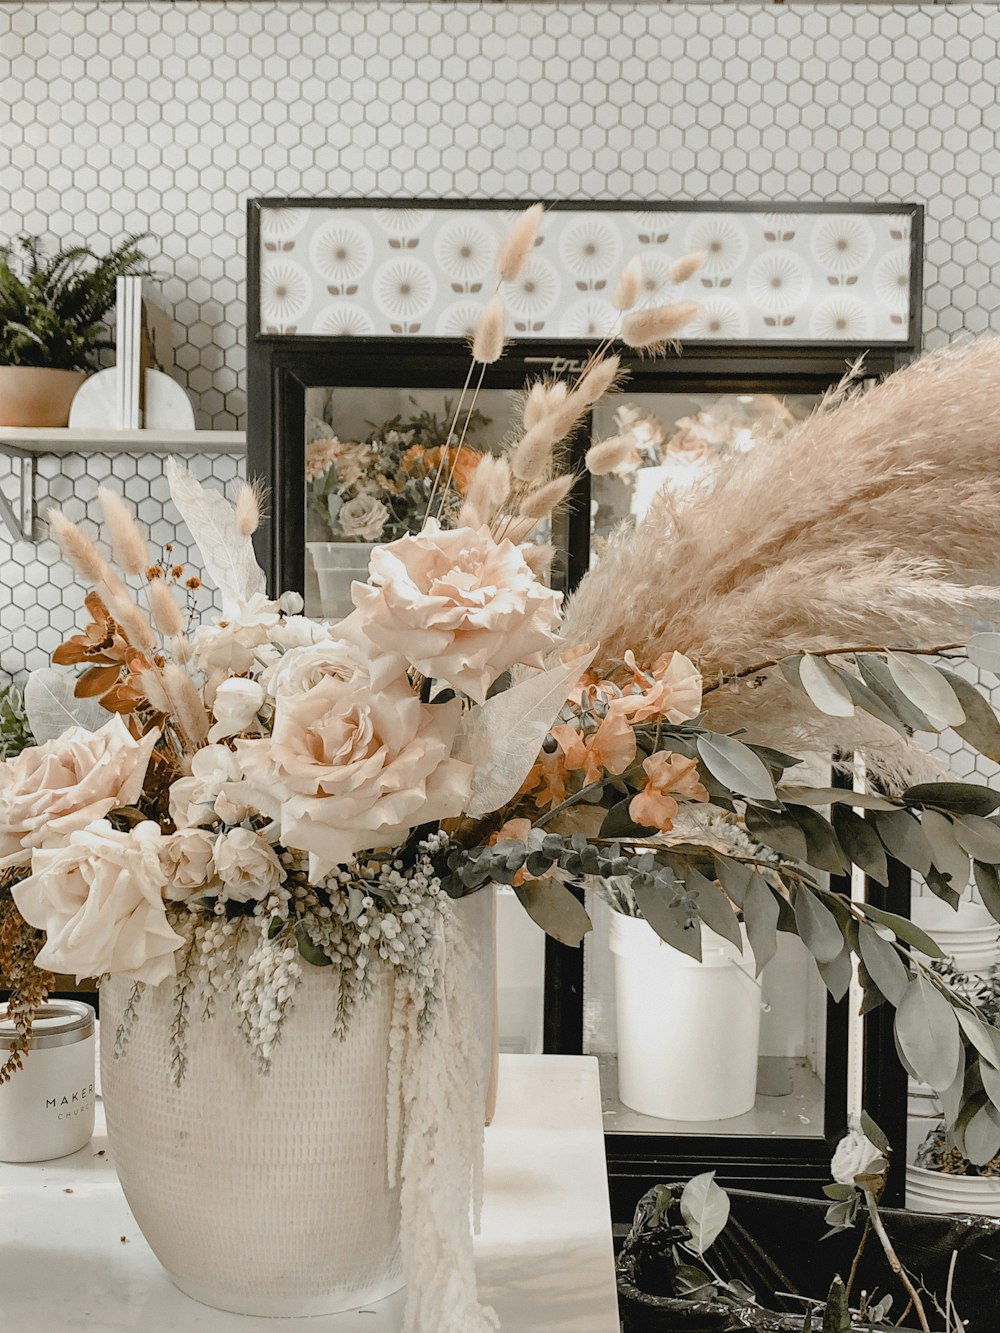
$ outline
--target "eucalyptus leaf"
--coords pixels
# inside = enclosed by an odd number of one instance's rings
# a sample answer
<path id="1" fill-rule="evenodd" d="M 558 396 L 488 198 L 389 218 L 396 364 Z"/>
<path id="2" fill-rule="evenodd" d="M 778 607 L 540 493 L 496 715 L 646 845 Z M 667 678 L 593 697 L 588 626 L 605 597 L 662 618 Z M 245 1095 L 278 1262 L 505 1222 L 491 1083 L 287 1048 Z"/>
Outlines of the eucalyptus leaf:
<path id="1" fill-rule="evenodd" d="M 714 734 L 699 737 L 697 743 L 698 753 L 708 770 L 731 791 L 747 798 L 758 800 L 775 800 L 775 789 L 769 770 L 757 755 L 741 742 L 730 736 Z"/>
<path id="2" fill-rule="evenodd" d="M 876 829 L 883 844 L 891 856 L 925 876 L 933 863 L 933 850 L 916 817 L 906 809 L 892 812 L 876 812 L 874 819 Z"/>
<path id="3" fill-rule="evenodd" d="M 785 803 L 798 805 L 813 806 L 841 805 L 875 810 L 894 811 L 899 808 L 898 803 L 876 793 L 868 792 L 857 792 L 850 789 L 829 787 L 825 788 L 814 788 L 802 786 L 782 786 L 776 793 L 778 799 Z"/>
<path id="4" fill-rule="evenodd" d="M 799 936 L 819 964 L 829 964 L 840 955 L 844 947 L 844 937 L 837 920 L 827 907 L 808 889 L 799 887 L 794 895 L 793 906 Z"/>
<path id="5" fill-rule="evenodd" d="M 755 975 L 759 976 L 766 965 L 775 955 L 777 948 L 776 932 L 779 913 L 779 906 L 775 895 L 760 874 L 755 872 L 747 888 L 744 904 L 744 919 L 748 937 L 755 961 Z"/>
<path id="6" fill-rule="evenodd" d="M 811 701 L 820 712 L 835 717 L 852 717 L 855 710 L 850 692 L 828 662 L 821 657 L 805 653 L 799 662 L 799 678 L 801 686 Z"/>
<path id="7" fill-rule="evenodd" d="M 302 922 L 297 922 L 295 932 L 299 954 L 307 962 L 316 967 L 327 967 L 332 965 L 332 959 L 325 954 L 313 941 L 308 935 Z"/>
<path id="8" fill-rule="evenodd" d="M 961 892 L 968 886 L 971 875 L 971 862 L 968 854 L 957 842 L 952 821 L 945 815 L 933 810 L 924 810 L 921 816 L 921 824 L 931 844 L 934 864 L 941 873 L 946 875 L 953 888 Z"/>
<path id="9" fill-rule="evenodd" d="M 906 735 L 906 726 L 896 711 L 852 672 L 839 664 L 831 663 L 833 669 L 849 694 L 855 706 L 902 735 Z"/>
<path id="10" fill-rule="evenodd" d="M 1000 1071 L 997 1067 L 1000 1063 L 1000 1054 L 990 1028 L 975 1014 L 963 1008 L 956 1007 L 956 1017 L 967 1039 L 980 1055 L 980 1072 L 984 1087 L 1000 1109 Z M 984 1072 L 988 1066 L 991 1071 L 991 1076 L 994 1081 L 992 1090 Z"/>
<path id="11" fill-rule="evenodd" d="M 1000 793 L 984 785 L 964 782 L 935 782 L 914 785 L 903 792 L 903 800 L 917 804 L 934 806 L 955 814 L 970 814 L 978 816 L 988 816 L 1000 807 Z"/>
<path id="12" fill-rule="evenodd" d="M 837 957 L 829 962 L 817 962 L 817 969 L 824 984 L 835 1002 L 840 1002 L 846 994 L 850 986 L 853 974 L 851 959 L 851 951 L 845 947 Z"/>
<path id="13" fill-rule="evenodd" d="M 995 674 L 1000 674 L 1000 633 L 992 632 L 986 632 L 971 636 L 966 645 L 966 652 L 969 659 L 976 667 L 990 671 Z"/>
<path id="14" fill-rule="evenodd" d="M 805 861 L 808 854 L 807 839 L 800 825 L 791 814 L 785 811 L 774 811 L 754 806 L 748 806 L 745 813 L 745 822 L 748 833 L 758 841 L 792 860 Z"/>
<path id="15" fill-rule="evenodd" d="M 851 862 L 840 846 L 833 828 L 828 820 L 811 808 L 804 807 L 790 807 L 788 812 L 799 826 L 805 836 L 807 845 L 806 860 L 809 865 L 836 875 L 848 871 Z"/>
<path id="16" fill-rule="evenodd" d="M 520 885 L 514 886 L 516 895 L 530 917 L 549 935 L 561 943 L 573 947 L 579 947 L 586 933 L 592 929 L 592 923 L 585 908 L 565 885 L 553 878 L 527 879 Z"/>
<path id="17" fill-rule="evenodd" d="M 866 917 L 878 924 L 888 926 L 897 937 L 926 956 L 933 959 L 942 959 L 946 956 L 935 940 L 909 919 L 876 907 L 868 903 L 862 902 L 857 905 Z"/>
<path id="18" fill-rule="evenodd" d="M 686 867 L 683 877 L 688 889 L 695 895 L 699 917 L 707 927 L 733 944 L 742 952 L 743 942 L 738 919 L 729 900 L 721 890 L 692 867 Z"/>
<path id="19" fill-rule="evenodd" d="M 679 909 L 671 905 L 669 894 L 655 884 L 647 885 L 636 883 L 633 888 L 636 903 L 642 915 L 660 938 L 681 952 L 699 961 L 702 956 L 701 930 L 697 922 L 692 926 L 687 926 Z"/>
<path id="20" fill-rule="evenodd" d="M 895 1019 L 895 1031 L 909 1062 L 923 1080 L 937 1091 L 950 1086 L 961 1068 L 963 1049 L 958 1021 L 953 1006 L 925 976 L 917 976 L 909 984 L 897 1007 Z"/>
<path id="21" fill-rule="evenodd" d="M 847 806 L 834 806 L 831 812 L 832 823 L 840 845 L 851 859 L 866 875 L 883 885 L 888 884 L 888 866 L 882 843 L 872 825 Z"/>
<path id="22" fill-rule="evenodd" d="M 887 1158 L 891 1152 L 891 1145 L 886 1135 L 866 1111 L 862 1109 L 860 1113 L 860 1126 L 867 1139 Z"/>
<path id="23" fill-rule="evenodd" d="M 937 665 L 938 672 L 945 677 L 961 703 L 966 717 L 965 722 L 954 728 L 957 734 L 980 753 L 996 762 L 1000 762 L 1000 721 L 990 703 L 975 686 L 956 673 Z"/>
<path id="24" fill-rule="evenodd" d="M 910 701 L 906 694 L 897 686 L 884 660 L 875 654 L 859 653 L 855 659 L 865 683 L 899 718 L 910 731 L 938 731 L 934 723 Z"/>
<path id="25" fill-rule="evenodd" d="M 1000 873 L 995 866 L 975 860 L 973 867 L 975 880 L 984 904 L 996 922 L 1000 923 Z"/>
<path id="26" fill-rule="evenodd" d="M 694 1176 L 685 1186 L 680 1199 L 681 1214 L 692 1235 L 693 1248 L 701 1256 L 710 1248 L 725 1226 L 729 1216 L 730 1204 L 728 1196 L 715 1181 L 715 1171 Z"/>
<path id="27" fill-rule="evenodd" d="M 989 820 L 976 815 L 959 815 L 954 822 L 953 829 L 955 838 L 958 843 L 969 855 L 982 862 L 993 865 L 1000 863 L 1000 826 Z"/>
<path id="28" fill-rule="evenodd" d="M 972 1164 L 982 1167 L 986 1165 L 1000 1153 L 1000 1110 L 990 1102 L 984 1104 L 974 1115 L 965 1127 L 964 1136 L 965 1155 Z"/>
<path id="29" fill-rule="evenodd" d="M 934 895 L 949 905 L 953 910 L 957 910 L 961 901 L 959 893 L 951 887 L 950 881 L 945 878 L 937 868 L 932 866 L 924 877 L 925 884 L 929 887 Z"/>
<path id="30" fill-rule="evenodd" d="M 889 673 L 897 686 L 918 709 L 940 727 L 960 725 L 966 720 L 964 710 L 950 684 L 935 669 L 933 664 L 921 657 L 912 654 L 889 651 L 886 656 Z"/>
<path id="31" fill-rule="evenodd" d="M 859 944 L 862 959 L 874 983 L 890 1003 L 898 1005 L 909 984 L 909 973 L 892 944 L 883 939 L 871 926 L 859 922 L 858 928 Z"/>
<path id="32" fill-rule="evenodd" d="M 1000 1110 L 1000 1072 L 994 1064 L 981 1057 L 978 1064 L 978 1073 L 984 1089 L 994 1107 Z M 997 1055 L 994 1051 L 994 1060 Z"/>
<path id="33" fill-rule="evenodd" d="M 743 864 L 718 853 L 714 859 L 717 878 L 730 899 L 739 907 L 743 907 L 748 889 L 755 875 L 753 867 Z"/>
<path id="34" fill-rule="evenodd" d="M 715 1293 L 715 1284 L 708 1275 L 693 1265 L 681 1264 L 673 1268 L 673 1284 L 677 1295 L 692 1301 L 703 1301 L 711 1299 Z"/>
<path id="35" fill-rule="evenodd" d="M 938 1097 L 941 1103 L 945 1123 L 950 1132 L 957 1121 L 962 1107 L 965 1081 L 965 1068 L 961 1066 L 955 1079 L 949 1088 L 938 1091 Z"/>

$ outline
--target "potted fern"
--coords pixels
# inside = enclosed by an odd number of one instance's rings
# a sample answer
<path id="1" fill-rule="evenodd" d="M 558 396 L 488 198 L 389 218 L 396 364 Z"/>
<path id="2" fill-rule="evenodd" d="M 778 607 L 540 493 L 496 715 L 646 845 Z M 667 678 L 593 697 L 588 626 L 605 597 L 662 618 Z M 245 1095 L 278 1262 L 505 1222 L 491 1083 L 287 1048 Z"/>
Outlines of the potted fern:
<path id="1" fill-rule="evenodd" d="M 104 319 L 115 303 L 117 277 L 148 273 L 148 262 L 138 246 L 141 236 L 130 236 L 103 258 L 85 245 L 66 247 L 47 257 L 39 237 L 22 235 L 14 243 L 0 246 L 0 426 L 58 427 L 67 425 L 70 402 L 88 372 L 97 369 L 99 350 L 112 345 L 105 336 Z"/>

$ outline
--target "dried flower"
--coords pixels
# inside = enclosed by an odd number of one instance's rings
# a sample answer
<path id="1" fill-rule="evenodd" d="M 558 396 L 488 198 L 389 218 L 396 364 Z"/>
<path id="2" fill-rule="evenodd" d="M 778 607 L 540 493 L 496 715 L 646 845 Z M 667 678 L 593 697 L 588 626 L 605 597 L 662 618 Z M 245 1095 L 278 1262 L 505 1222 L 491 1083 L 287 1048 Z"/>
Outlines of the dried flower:
<path id="1" fill-rule="evenodd" d="M 633 308 L 642 294 L 644 275 L 642 262 L 640 256 L 635 256 L 625 265 L 620 274 L 612 299 L 612 304 L 620 311 L 627 311 Z"/>
<path id="2" fill-rule="evenodd" d="M 632 438 L 626 435 L 616 435 L 596 443 L 589 448 L 585 456 L 585 468 L 593 475 L 606 475 L 637 466 L 641 460 Z"/>
<path id="3" fill-rule="evenodd" d="M 613 387 L 620 374 L 620 358 L 616 355 L 610 355 L 596 360 L 590 365 L 574 387 L 573 395 L 584 402 L 588 406 L 592 405 Z"/>
<path id="4" fill-rule="evenodd" d="M 242 482 L 237 489 L 234 506 L 237 528 L 243 536 L 251 536 L 260 527 L 263 488 L 259 482 Z"/>
<path id="5" fill-rule="evenodd" d="M 165 692 L 171 704 L 171 711 L 178 725 L 192 744 L 197 745 L 206 739 L 209 728 L 207 713 L 191 677 L 184 669 L 175 663 L 167 663 L 162 672 Z"/>
<path id="6" fill-rule="evenodd" d="M 534 423 L 517 442 L 510 451 L 510 469 L 516 479 L 523 481 L 535 481 L 546 475 L 551 464 L 555 444 L 558 438 L 555 415 L 551 414 Z"/>
<path id="7" fill-rule="evenodd" d="M 472 341 L 472 356 L 474 361 L 483 365 L 495 363 L 503 353 L 505 310 L 502 298 L 498 292 L 492 297 L 483 310 Z"/>
<path id="8" fill-rule="evenodd" d="M 708 258 L 707 251 L 697 251 L 682 257 L 669 266 L 668 275 L 671 283 L 677 285 L 686 281 L 703 267 Z"/>
<path id="9" fill-rule="evenodd" d="M 164 580 L 155 580 L 149 586 L 148 595 L 153 621 L 161 633 L 167 636 L 181 636 L 184 632 L 184 620 L 181 608 L 170 586 Z"/>
<path id="10" fill-rule="evenodd" d="M 540 486 L 521 501 L 520 506 L 521 516 L 537 521 L 549 516 L 563 503 L 577 479 L 575 473 L 568 473 L 554 478 Z"/>
<path id="11" fill-rule="evenodd" d="M 542 204 L 536 203 L 524 210 L 515 221 L 501 243 L 496 256 L 496 270 L 502 282 L 512 282 L 517 279 L 525 262 L 533 247 L 543 218 L 544 209 Z"/>
<path id="12" fill-rule="evenodd" d="M 149 555 L 146 542 L 130 509 L 120 494 L 106 487 L 99 487 L 98 498 L 112 541 L 112 547 L 116 561 L 125 573 L 132 575 L 141 575 L 149 563 Z"/>
<path id="13" fill-rule="evenodd" d="M 78 524 L 66 517 L 60 510 L 53 508 L 48 511 L 47 520 L 51 531 L 64 557 L 84 580 L 95 586 L 103 583 L 109 571 L 107 562 L 97 547 Z"/>
<path id="14" fill-rule="evenodd" d="M 692 801 L 708 801 L 708 792 L 698 779 L 698 764 L 696 759 L 689 759 L 675 753 L 660 751 L 649 756 L 642 762 L 647 778 L 644 789 L 632 798 L 629 805 L 629 816 L 639 825 L 664 831 L 669 830 L 680 806 L 672 793 Z"/>
<path id="15" fill-rule="evenodd" d="M 526 396 L 522 415 L 523 427 L 528 430 L 563 406 L 568 393 L 568 386 L 564 380 L 536 380 L 531 386 Z"/>
<path id="16" fill-rule="evenodd" d="M 674 339 L 683 327 L 697 315 L 699 307 L 695 302 L 686 301 L 632 312 L 624 317 L 621 336 L 623 341 L 633 349 L 655 351 Z"/>

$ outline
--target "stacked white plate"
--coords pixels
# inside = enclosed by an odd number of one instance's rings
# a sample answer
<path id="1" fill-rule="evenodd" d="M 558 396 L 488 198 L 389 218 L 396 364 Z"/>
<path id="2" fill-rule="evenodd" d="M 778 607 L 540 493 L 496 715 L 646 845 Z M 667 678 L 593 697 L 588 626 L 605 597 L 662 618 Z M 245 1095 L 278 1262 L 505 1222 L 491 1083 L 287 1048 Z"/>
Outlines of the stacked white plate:
<path id="1" fill-rule="evenodd" d="M 933 896 L 924 896 L 913 899 L 911 914 L 913 921 L 933 937 L 960 970 L 966 972 L 979 972 L 987 970 L 1000 961 L 1000 926 L 984 906 L 969 899 L 963 899 L 956 913 L 948 904 Z"/>
<path id="2" fill-rule="evenodd" d="M 362 542 L 308 542 L 307 549 L 317 581 L 321 616 L 337 622 L 350 615 L 354 609 L 350 591 L 352 582 L 367 580 L 369 560 L 374 543 Z"/>

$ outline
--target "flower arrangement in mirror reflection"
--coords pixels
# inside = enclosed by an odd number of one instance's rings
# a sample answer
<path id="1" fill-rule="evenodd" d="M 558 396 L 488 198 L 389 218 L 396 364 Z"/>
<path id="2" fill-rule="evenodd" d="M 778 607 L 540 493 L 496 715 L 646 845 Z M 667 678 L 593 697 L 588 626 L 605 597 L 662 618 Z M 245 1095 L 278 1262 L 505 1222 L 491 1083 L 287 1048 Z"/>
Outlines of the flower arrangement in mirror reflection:
<path id="1" fill-rule="evenodd" d="M 846 386 L 767 448 L 742 453 L 681 508 L 664 489 L 638 527 L 621 530 L 567 604 L 538 577 L 550 557 L 531 535 L 572 493 L 567 441 L 623 373 L 616 340 L 637 353 L 671 343 L 697 309 L 688 303 L 648 306 L 641 262 L 626 264 L 613 299 L 622 318 L 573 380 L 543 379 L 526 386 L 518 430 L 465 474 L 462 462 L 483 379 L 504 350 L 504 295 L 535 246 L 541 209 L 519 218 L 496 258 L 497 287 L 474 334 L 470 372 L 430 472 L 421 529 L 376 547 L 348 619 L 332 625 L 304 618 L 298 595 L 270 598 L 250 540 L 261 519 L 259 493 L 245 483 L 231 503 L 170 463 L 171 494 L 223 599 L 223 614 L 200 623 L 156 565 L 120 496 L 100 494 L 114 561 L 76 524 L 54 511 L 50 529 L 89 588 L 90 626 L 71 640 L 89 667 L 74 689 L 45 676 L 27 700 L 35 743 L 0 765 L 0 965 L 19 990 L 26 968 L 132 978 L 136 1014 L 144 986 L 173 981 L 177 998 L 174 1068 L 181 1079 L 194 1015 L 220 1013 L 224 996 L 262 1071 L 268 1068 L 303 969 L 328 966 L 340 989 L 334 1030 L 344 1031 L 376 958 L 404 976 L 423 1031 L 434 1035 L 451 901 L 493 883 L 511 884 L 532 917 L 561 942 L 579 945 L 591 922 L 574 889 L 611 884 L 669 945 L 700 957 L 702 923 L 739 945 L 743 922 L 759 971 L 775 953 L 777 929 L 799 933 L 834 996 L 846 994 L 857 958 L 867 1003 L 893 1002 L 901 1055 L 960 1112 L 968 1070 L 1000 1052 L 998 1032 L 926 964 L 937 946 L 910 922 L 852 898 L 826 880 L 855 866 L 884 883 L 890 856 L 913 868 L 938 895 L 957 902 L 971 866 L 990 909 L 1000 915 L 1000 794 L 938 774 L 913 733 L 955 727 L 969 743 L 1000 759 L 1000 722 L 954 660 L 1000 669 L 1000 637 L 981 629 L 998 611 L 989 555 L 1000 521 L 994 476 L 1000 427 L 1000 359 L 991 340 L 930 356 L 863 396 Z M 870 783 L 863 791 L 814 787 L 795 776 L 805 754 L 856 753 Z M 596 475 L 618 470 L 634 445 L 614 436 L 590 447 L 585 464 Z M 360 460 L 338 441 L 329 455 L 341 478 Z M 679 259 L 671 280 L 690 277 L 698 256 Z"/>

